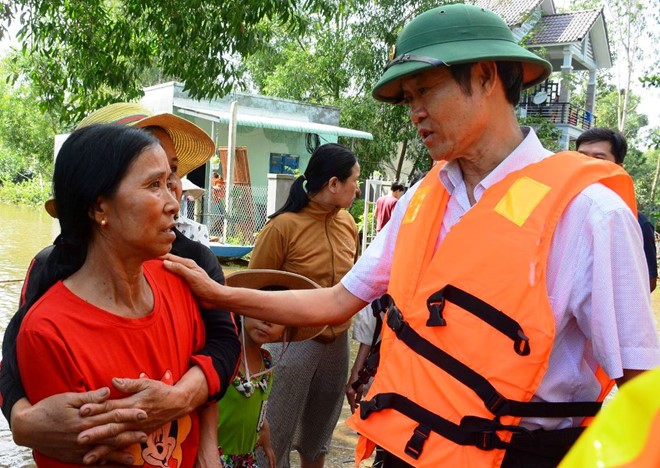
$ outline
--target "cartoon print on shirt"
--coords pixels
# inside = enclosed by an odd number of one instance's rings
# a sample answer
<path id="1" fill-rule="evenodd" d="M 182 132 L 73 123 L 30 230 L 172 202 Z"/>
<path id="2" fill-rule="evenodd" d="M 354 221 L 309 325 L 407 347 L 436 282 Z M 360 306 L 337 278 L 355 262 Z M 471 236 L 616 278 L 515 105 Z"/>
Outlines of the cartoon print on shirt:
<path id="1" fill-rule="evenodd" d="M 138 445 L 132 446 L 130 451 L 135 460 L 135 465 L 151 468 L 178 468 L 183 457 L 181 445 L 191 431 L 191 419 L 189 414 L 177 420 L 173 421 L 167 423 L 147 436 L 147 441 Z M 160 380 L 169 385 L 174 385 L 171 371 L 167 370 Z M 139 377 L 142 378 L 150 378 L 144 371 Z"/>

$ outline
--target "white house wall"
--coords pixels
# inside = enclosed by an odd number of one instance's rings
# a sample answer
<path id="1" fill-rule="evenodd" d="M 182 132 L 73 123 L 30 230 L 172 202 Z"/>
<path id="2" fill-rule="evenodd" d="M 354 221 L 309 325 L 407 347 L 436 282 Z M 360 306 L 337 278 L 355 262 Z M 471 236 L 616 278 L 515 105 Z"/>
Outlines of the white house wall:
<path id="1" fill-rule="evenodd" d="M 174 83 L 171 82 L 161 84 L 145 88 L 145 94 L 140 101 L 141 104 L 150 109 L 156 114 L 163 113 L 173 113 L 174 103 L 173 89 Z"/>
<path id="2" fill-rule="evenodd" d="M 236 133 L 236 146 L 243 146 L 247 147 L 250 174 L 252 186 L 267 187 L 267 176 L 270 166 L 270 153 L 283 153 L 299 156 L 299 169 L 304 172 L 310 157 L 305 145 L 305 134 L 279 130 L 239 126 Z M 213 126 L 215 130 L 215 140 L 217 146 L 227 146 L 228 134 L 228 125 L 215 122 Z M 178 114 L 191 121 L 204 130 L 207 134 L 211 135 L 211 121 L 188 115 Z M 333 135 L 319 135 L 321 144 L 330 142 L 337 143 L 337 137 Z"/>

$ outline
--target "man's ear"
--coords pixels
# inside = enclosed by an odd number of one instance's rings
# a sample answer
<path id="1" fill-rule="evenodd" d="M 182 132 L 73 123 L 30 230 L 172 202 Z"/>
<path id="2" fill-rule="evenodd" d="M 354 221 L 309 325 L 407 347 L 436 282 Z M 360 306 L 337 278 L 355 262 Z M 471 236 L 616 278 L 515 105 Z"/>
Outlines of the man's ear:
<path id="1" fill-rule="evenodd" d="M 486 95 L 491 94 L 495 88 L 496 84 L 499 80 L 496 62 L 492 61 L 480 61 L 475 64 L 473 68 L 473 76 L 479 89 Z"/>

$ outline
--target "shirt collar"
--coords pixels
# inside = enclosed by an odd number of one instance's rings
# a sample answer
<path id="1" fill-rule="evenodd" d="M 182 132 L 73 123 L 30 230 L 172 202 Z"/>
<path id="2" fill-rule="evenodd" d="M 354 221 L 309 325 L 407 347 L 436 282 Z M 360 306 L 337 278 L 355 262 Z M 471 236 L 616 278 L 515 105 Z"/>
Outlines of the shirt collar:
<path id="1" fill-rule="evenodd" d="M 310 199 L 308 203 L 301 211 L 305 211 L 309 215 L 314 218 L 322 220 L 326 219 L 329 215 L 334 216 L 338 213 L 340 209 L 336 207 L 320 203 Z"/>
<path id="2" fill-rule="evenodd" d="M 553 154 L 552 152 L 545 149 L 531 127 L 521 127 L 524 137 L 523 141 L 490 173 L 475 187 L 474 194 L 476 200 L 479 200 L 484 191 L 501 180 L 507 175 L 512 172 L 523 168 L 531 164 L 539 161 Z M 458 162 L 454 160 L 447 163 L 441 170 L 439 175 L 441 181 L 450 195 L 453 195 L 454 190 L 459 187 L 464 187 L 463 176 Z"/>

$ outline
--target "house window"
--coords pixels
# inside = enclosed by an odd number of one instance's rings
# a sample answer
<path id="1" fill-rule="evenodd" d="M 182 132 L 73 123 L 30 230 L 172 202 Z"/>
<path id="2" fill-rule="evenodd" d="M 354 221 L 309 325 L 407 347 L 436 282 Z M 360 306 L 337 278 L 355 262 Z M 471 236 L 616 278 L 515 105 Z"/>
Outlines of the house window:
<path id="1" fill-rule="evenodd" d="M 295 155 L 280 153 L 270 153 L 270 168 L 269 172 L 277 174 L 293 174 L 299 167 L 299 156 Z"/>

